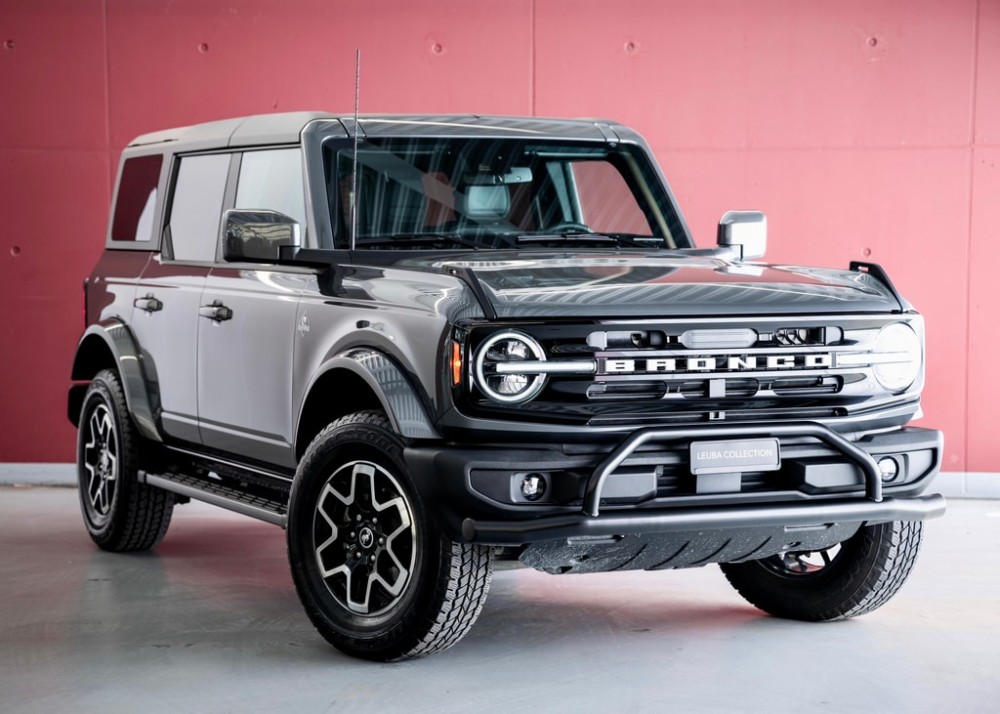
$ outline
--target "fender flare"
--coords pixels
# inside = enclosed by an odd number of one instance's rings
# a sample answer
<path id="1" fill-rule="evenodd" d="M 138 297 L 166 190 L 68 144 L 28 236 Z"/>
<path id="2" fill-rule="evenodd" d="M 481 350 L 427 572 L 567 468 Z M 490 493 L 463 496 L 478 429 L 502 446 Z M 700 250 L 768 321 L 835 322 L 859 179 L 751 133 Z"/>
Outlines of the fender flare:
<path id="1" fill-rule="evenodd" d="M 404 438 L 423 439 L 440 439 L 439 435 L 427 413 L 424 403 L 410 381 L 393 359 L 384 353 L 370 348 L 355 348 L 341 353 L 326 362 L 313 378 L 305 394 L 310 394 L 314 385 L 326 374 L 335 369 L 346 369 L 363 380 L 379 400 L 394 430 Z M 308 400 L 307 396 L 300 407 L 298 423 L 301 423 L 303 410 Z"/>
<path id="2" fill-rule="evenodd" d="M 95 339 L 101 339 L 112 354 L 117 369 L 120 374 L 128 408 L 139 432 L 145 438 L 158 442 L 163 442 L 156 419 L 158 401 L 155 391 L 150 388 L 144 369 L 142 355 L 130 330 L 123 322 L 117 319 L 109 319 L 89 326 L 79 341 L 74 359 L 72 379 L 77 381 L 88 380 L 93 376 L 85 373 L 81 359 L 84 344 Z"/>

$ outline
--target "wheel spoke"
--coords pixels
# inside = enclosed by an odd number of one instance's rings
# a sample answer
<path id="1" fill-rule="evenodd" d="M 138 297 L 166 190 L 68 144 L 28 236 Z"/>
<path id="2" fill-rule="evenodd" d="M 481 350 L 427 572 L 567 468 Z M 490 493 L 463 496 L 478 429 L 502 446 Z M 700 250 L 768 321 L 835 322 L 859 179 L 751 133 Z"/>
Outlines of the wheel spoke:
<path id="1" fill-rule="evenodd" d="M 89 476 L 87 490 L 89 499 L 92 507 L 96 509 L 96 501 L 100 486 L 100 478 L 96 471 L 95 467 L 89 463 L 84 464 Z"/>
<path id="2" fill-rule="evenodd" d="M 101 417 L 99 427 L 100 431 L 99 433 L 103 440 L 109 441 L 113 433 L 113 425 L 111 419 L 110 414 L 106 408 L 102 407 L 101 410 Z"/>
<path id="3" fill-rule="evenodd" d="M 88 424 L 88 430 L 90 437 L 89 442 L 85 445 L 85 449 L 89 450 L 94 448 L 97 444 L 99 425 L 98 414 L 96 409 L 91 415 Z"/>

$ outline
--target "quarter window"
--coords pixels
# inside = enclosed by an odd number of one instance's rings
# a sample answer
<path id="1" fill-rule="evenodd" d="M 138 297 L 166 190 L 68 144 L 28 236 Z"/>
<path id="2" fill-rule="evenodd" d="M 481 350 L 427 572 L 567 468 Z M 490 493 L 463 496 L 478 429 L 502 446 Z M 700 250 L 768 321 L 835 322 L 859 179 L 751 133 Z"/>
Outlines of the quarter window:
<path id="1" fill-rule="evenodd" d="M 162 162 L 162 155 L 157 154 L 128 159 L 123 165 L 112 225 L 111 239 L 115 241 L 136 242 L 149 242 L 153 236 L 153 217 Z"/>
<path id="2" fill-rule="evenodd" d="M 242 158 L 236 197 L 235 208 L 242 209 L 272 210 L 285 214 L 300 223 L 305 233 L 306 219 L 301 151 L 297 148 L 246 152 Z"/>
<path id="3" fill-rule="evenodd" d="M 172 259 L 182 261 L 211 262 L 215 260 L 224 194 L 231 156 L 226 154 L 183 157 L 180 161 L 174 193 L 169 224 Z"/>

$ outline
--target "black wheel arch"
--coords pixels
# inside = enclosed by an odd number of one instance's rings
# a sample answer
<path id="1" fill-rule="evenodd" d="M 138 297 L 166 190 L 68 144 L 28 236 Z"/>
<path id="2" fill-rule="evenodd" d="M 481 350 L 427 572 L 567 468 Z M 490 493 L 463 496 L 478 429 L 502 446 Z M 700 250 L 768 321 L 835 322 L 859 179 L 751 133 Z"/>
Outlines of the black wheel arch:
<path id="1" fill-rule="evenodd" d="M 314 437 L 333 420 L 357 411 L 376 409 L 385 412 L 394 432 L 407 439 L 436 439 L 440 437 L 429 415 L 427 400 L 397 362 L 384 352 L 369 348 L 357 348 L 340 353 L 325 363 L 313 378 L 302 401 L 296 424 L 295 452 L 297 457 L 301 457 Z"/>
<path id="2" fill-rule="evenodd" d="M 80 412 L 89 382 L 101 369 L 114 369 L 119 375 L 130 415 L 139 432 L 144 438 L 159 442 L 163 442 L 156 416 L 159 410 L 156 392 L 150 387 L 141 353 L 134 337 L 125 323 L 117 319 L 110 319 L 89 326 L 80 340 L 75 355 L 70 379 L 78 383 L 71 386 L 68 394 L 67 415 L 73 425 L 78 426 Z"/>

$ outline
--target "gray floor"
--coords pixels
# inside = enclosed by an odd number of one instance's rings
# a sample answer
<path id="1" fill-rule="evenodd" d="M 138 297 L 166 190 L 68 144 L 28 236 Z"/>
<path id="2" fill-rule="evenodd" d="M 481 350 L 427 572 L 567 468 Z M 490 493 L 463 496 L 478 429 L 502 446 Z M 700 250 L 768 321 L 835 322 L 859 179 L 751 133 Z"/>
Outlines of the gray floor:
<path id="1" fill-rule="evenodd" d="M 198 504 L 178 507 L 170 533 L 154 554 L 122 556 L 99 552 L 84 534 L 73 489 L 5 488 L 0 489 L 0 711 L 330 711 L 343 712 L 536 711 L 943 712 L 1000 710 L 1000 501 L 952 501 L 947 517 L 927 524 L 924 549 L 914 574 L 899 595 L 879 612 L 844 623 L 808 625 L 764 617 L 732 592 L 716 567 L 677 572 L 555 577 L 524 570 L 497 573 L 487 606 L 472 633 L 452 651 L 396 666 L 352 661 L 326 646 L 300 610 L 285 563 L 283 533 L 277 528 Z"/>

